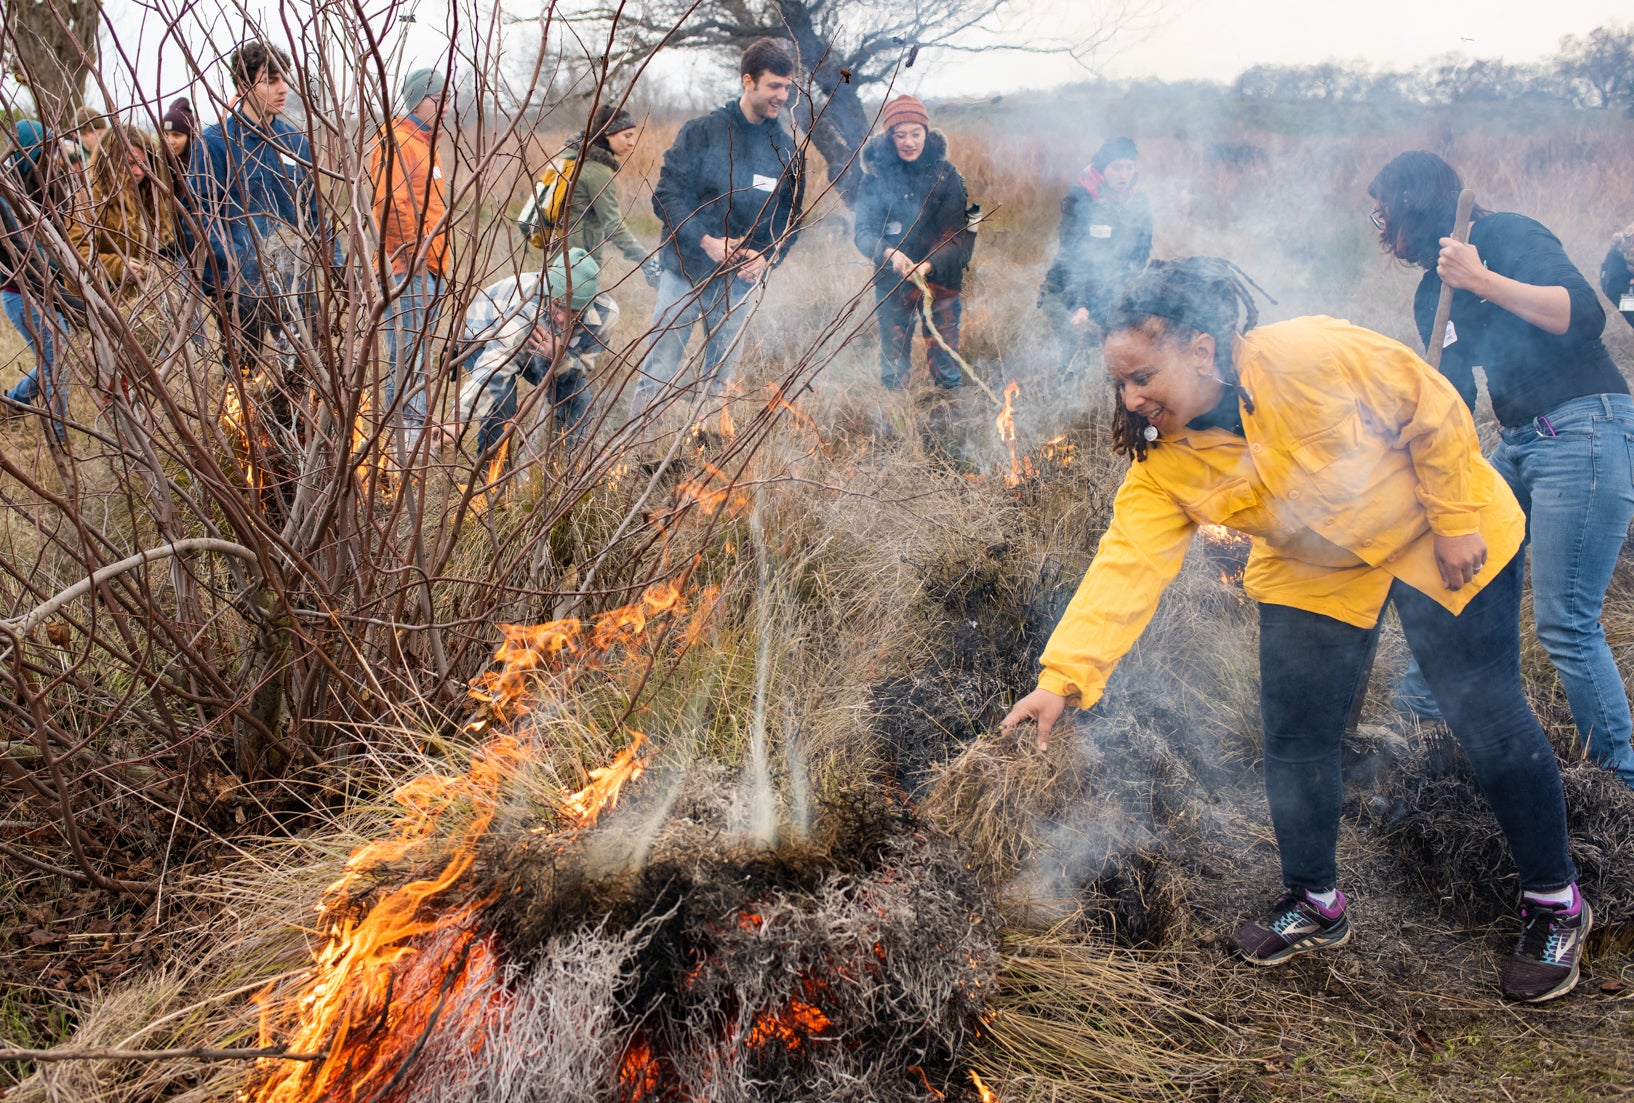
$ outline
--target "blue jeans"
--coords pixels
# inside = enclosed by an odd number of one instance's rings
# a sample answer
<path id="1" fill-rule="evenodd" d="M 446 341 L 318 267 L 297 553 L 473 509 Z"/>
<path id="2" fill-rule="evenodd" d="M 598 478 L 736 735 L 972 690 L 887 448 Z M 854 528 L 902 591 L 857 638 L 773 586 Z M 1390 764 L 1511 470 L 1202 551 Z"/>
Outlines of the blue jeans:
<path id="1" fill-rule="evenodd" d="M 697 380 L 712 394 L 721 394 L 732 381 L 734 367 L 741 348 L 742 331 L 759 302 L 765 281 L 749 283 L 730 275 L 713 277 L 694 287 L 684 276 L 666 270 L 661 273 L 653 321 L 655 330 L 631 398 L 631 417 L 640 417 L 676 379 L 693 327 L 702 320 L 705 332 L 702 367 Z"/>
<path id="2" fill-rule="evenodd" d="M 1527 516 L 1532 593 L 1537 636 L 1558 671 L 1574 721 L 1592 759 L 1634 787 L 1634 752 L 1629 701 L 1600 621 L 1605 594 L 1634 515 L 1634 401 L 1628 395 L 1606 394 L 1574 399 L 1546 413 L 1547 423 L 1505 429 L 1490 461 L 1509 483 Z"/>
<path id="3" fill-rule="evenodd" d="M 389 409 L 401 387 L 406 396 L 403 420 L 411 446 L 426 421 L 428 406 L 428 365 L 431 359 L 431 332 L 439 311 L 443 282 L 440 277 L 427 273 L 398 282 L 401 293 L 388 307 L 383 319 L 390 363 L 390 373 L 385 386 L 385 398 Z"/>
<path id="4" fill-rule="evenodd" d="M 550 373 L 550 361 L 543 357 L 529 354 L 518 373 L 495 373 L 488 382 L 489 391 L 499 391 L 491 408 L 480 423 L 477 443 L 479 455 L 487 453 L 501 438 L 509 422 L 515 419 L 518 408 L 517 376 L 536 386 L 546 383 L 556 425 L 563 433 L 570 446 L 581 440 L 586 429 L 593 397 L 588 378 L 579 360 L 571 355 L 563 356 L 558 372 Z"/>
<path id="5" fill-rule="evenodd" d="M 37 405 L 43 388 L 46 400 L 44 404 L 53 416 L 47 420 L 53 437 L 59 442 L 67 441 L 66 425 L 68 385 L 56 368 L 56 339 L 68 333 L 68 323 L 61 313 L 53 309 L 49 325 L 34 295 L 27 296 L 13 291 L 0 292 L 0 301 L 11 324 L 23 336 L 35 359 L 35 365 L 6 396 L 10 400 L 27 405 Z"/>
<path id="6" fill-rule="evenodd" d="M 1523 559 L 1517 554 L 1457 617 L 1427 596 L 1397 581 L 1391 592 L 1402 627 L 1452 731 L 1467 752 L 1477 780 L 1509 843 L 1525 891 L 1556 891 L 1574 882 L 1577 873 L 1570 858 L 1562 787 L 1554 753 L 1525 698 L 1520 679 L 1518 631 Z M 1353 699 L 1366 676 L 1365 661 L 1379 627 L 1364 630 L 1322 615 L 1275 605 L 1260 605 L 1261 702 L 1265 736 L 1264 764 L 1268 799 L 1286 886 L 1320 892 L 1337 885 L 1336 850 L 1341 810 L 1341 744 Z"/>

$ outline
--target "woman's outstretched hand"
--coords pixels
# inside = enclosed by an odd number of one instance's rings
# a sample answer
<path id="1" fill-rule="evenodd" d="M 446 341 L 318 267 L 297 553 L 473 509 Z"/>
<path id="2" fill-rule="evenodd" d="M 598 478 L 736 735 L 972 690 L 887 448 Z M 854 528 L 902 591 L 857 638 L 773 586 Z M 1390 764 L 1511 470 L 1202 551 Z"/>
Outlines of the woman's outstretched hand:
<path id="1" fill-rule="evenodd" d="M 1037 689 L 1017 702 L 1001 722 L 1001 728 L 1009 732 L 1025 720 L 1034 720 L 1037 725 L 1037 739 L 1039 750 L 1045 750 L 1048 746 L 1048 737 L 1054 725 L 1064 710 L 1066 703 L 1066 697 L 1044 689 Z"/>
<path id="2" fill-rule="evenodd" d="M 1486 564 L 1487 548 L 1484 540 L 1479 533 L 1460 536 L 1434 535 L 1434 554 L 1445 586 L 1452 591 L 1456 591 L 1471 581 Z"/>

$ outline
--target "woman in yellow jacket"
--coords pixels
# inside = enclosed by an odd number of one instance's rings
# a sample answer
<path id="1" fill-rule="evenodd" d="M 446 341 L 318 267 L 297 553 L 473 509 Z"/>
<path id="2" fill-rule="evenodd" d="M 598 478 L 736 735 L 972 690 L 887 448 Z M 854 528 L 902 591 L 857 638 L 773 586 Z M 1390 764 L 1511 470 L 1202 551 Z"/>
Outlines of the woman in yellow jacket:
<path id="1" fill-rule="evenodd" d="M 1015 705 L 1003 724 L 1035 720 L 1041 747 L 1067 704 L 1088 708 L 1100 698 L 1111 670 L 1143 631 L 1200 525 L 1223 524 L 1255 538 L 1243 583 L 1259 607 L 1266 785 L 1286 890 L 1262 916 L 1239 927 L 1236 941 L 1248 961 L 1265 966 L 1348 940 L 1347 899 L 1337 886 L 1336 849 L 1341 804 L 1340 743 L 1384 604 L 1394 602 L 1406 636 L 1515 854 L 1523 894 L 1523 935 L 1500 975 L 1505 996 L 1530 1002 L 1551 999 L 1573 988 L 1592 914 L 1575 887 L 1558 765 L 1521 689 L 1518 632 L 1523 515 L 1508 487 L 1482 457 L 1471 417 L 1456 390 L 1402 344 L 1332 318 L 1303 318 L 1258 328 L 1252 299 L 1222 260 L 1189 258 L 1151 266 L 1129 289 L 1109 321 L 1105 358 L 1121 399 L 1114 422 L 1115 447 L 1133 460 L 1094 560 L 1042 656 L 1039 687 Z"/>

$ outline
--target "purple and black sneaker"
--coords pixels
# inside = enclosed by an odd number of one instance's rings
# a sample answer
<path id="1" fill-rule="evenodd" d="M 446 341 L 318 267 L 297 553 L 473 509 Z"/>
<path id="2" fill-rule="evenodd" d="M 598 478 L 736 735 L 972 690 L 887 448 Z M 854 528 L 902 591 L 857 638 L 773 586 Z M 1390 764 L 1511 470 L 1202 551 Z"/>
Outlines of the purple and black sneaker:
<path id="1" fill-rule="evenodd" d="M 1592 910 L 1573 884 L 1571 904 L 1558 904 L 1522 899 L 1522 932 L 1516 949 L 1501 969 L 1500 982 L 1503 995 L 1512 1000 L 1535 1003 L 1551 1000 L 1569 992 L 1578 983 L 1583 946 L 1592 926 Z"/>
<path id="2" fill-rule="evenodd" d="M 1348 901 L 1341 891 L 1332 907 L 1324 907 L 1309 897 L 1304 890 L 1294 889 L 1282 894 L 1264 915 L 1239 927 L 1235 939 L 1245 959 L 1252 964 L 1263 966 L 1279 964 L 1301 953 L 1341 945 L 1349 939 L 1351 933 L 1346 912 Z"/>

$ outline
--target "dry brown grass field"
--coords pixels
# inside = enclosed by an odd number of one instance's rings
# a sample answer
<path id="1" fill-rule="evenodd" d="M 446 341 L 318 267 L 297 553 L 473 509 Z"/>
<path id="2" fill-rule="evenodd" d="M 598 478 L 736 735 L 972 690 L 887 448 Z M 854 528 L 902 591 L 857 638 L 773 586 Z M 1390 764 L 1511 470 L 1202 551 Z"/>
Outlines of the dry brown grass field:
<path id="1" fill-rule="evenodd" d="M 1493 978 L 1515 927 L 1492 825 L 1464 780 L 1390 722 L 1387 693 L 1406 656 L 1398 636 L 1386 641 L 1351 767 L 1340 858 L 1358 932 L 1350 947 L 1267 971 L 1236 963 L 1225 937 L 1276 885 L 1275 851 L 1259 781 L 1255 621 L 1220 554 L 1200 544 L 1104 702 L 1043 753 L 997 729 L 1095 548 L 1124 466 L 1105 446 L 1106 382 L 1057 380 L 1035 293 L 1053 251 L 1058 197 L 1103 135 L 1133 133 L 1156 220 L 1155 254 L 1230 257 L 1274 297 L 1262 320 L 1325 312 L 1415 344 L 1408 311 L 1416 276 L 1377 253 L 1365 183 L 1394 152 L 1429 147 L 1449 157 L 1488 207 L 1526 212 L 1552 227 L 1591 280 L 1611 232 L 1633 218 L 1634 122 L 1590 116 L 1393 123 L 1308 116 L 1195 121 L 1182 107 L 1084 101 L 932 109 L 986 218 L 966 290 L 963 353 L 991 387 L 1016 380 L 1016 450 L 1034 470 L 1016 486 L 989 399 L 969 385 L 952 397 L 880 387 L 867 271 L 836 196 L 817 194 L 800 244 L 774 275 L 746 349 L 737 424 L 761 426 L 756 448 L 720 461 L 708 436 L 685 448 L 676 473 L 645 497 L 663 438 L 635 440 L 587 486 L 550 470 L 493 501 L 429 585 L 432 619 L 446 625 L 456 685 L 489 671 L 501 619 L 529 623 L 625 605 L 648 579 L 683 578 L 688 627 L 585 663 L 543 664 L 525 682 L 533 708 L 510 718 L 424 689 L 432 663 L 400 624 L 400 662 L 373 671 L 389 689 L 331 723 L 350 733 L 300 778 L 277 784 L 234 777 L 200 708 L 195 792 L 142 787 L 128 765 L 171 762 L 134 707 L 94 731 L 97 816 L 121 831 L 101 861 L 159 883 L 159 893 L 127 898 L 64 874 L 66 846 L 21 785 L 4 795 L 5 838 L 50 862 L 0 861 L 0 1046 L 227 1049 L 289 1039 L 327 931 L 314 912 L 358 849 L 420 822 L 424 839 L 377 866 L 342 901 L 358 915 L 441 865 L 484 808 L 491 838 L 558 830 L 560 802 L 641 731 L 653 758 L 620 807 L 570 845 L 620 846 L 680 821 L 741 841 L 754 808 L 767 811 L 783 837 L 821 837 L 822 808 L 882 792 L 958 857 L 996 926 L 977 1035 L 962 1045 L 952 1079 L 901 1070 L 895 1099 L 978 1099 L 962 1069 L 975 1069 L 1005 1103 L 1094 1100 L 1599 1100 L 1634 1091 L 1634 798 L 1571 757 L 1573 732 L 1557 682 L 1534 642 L 1525 653 L 1529 693 L 1566 762 L 1575 844 L 1601 927 L 1578 991 L 1542 1009 L 1504 1005 Z M 6 1100 L 269 1099 L 273 1063 L 180 1058 L 4 1064 Z M 49 501 L 11 482 L 0 540 L 13 579 L 40 576 L 32 595 L 12 583 L 3 597 L 19 612 L 72 579 L 39 534 Z M 522 263 L 500 218 L 520 201 L 519 171 L 466 198 L 464 271 L 475 284 Z M 524 739 L 529 752 L 482 796 L 415 819 L 392 791 L 418 778 L 475 776 L 494 732 Z M 596 386 L 612 402 L 644 344 L 653 294 L 614 259 L 622 320 Z M 649 189 L 675 123 L 654 122 L 618 183 L 636 236 L 655 239 Z M 628 1099 L 616 1079 L 570 1095 L 465 1082 L 449 1073 L 420 1099 Z M 139 533 L 149 523 L 116 486 L 119 466 L 105 457 L 84 498 L 102 530 Z M 91 671 L 106 695 L 140 701 L 148 689 L 109 654 L 66 643 L 41 661 Z M 24 418 L 0 424 L 0 449 L 50 490 L 56 483 L 39 425 Z M 1605 622 L 1626 676 L 1634 676 L 1634 560 L 1618 571 Z M 480 593 L 481 565 L 530 542 L 532 574 L 502 601 Z M 1207 147 L 1226 140 L 1264 151 L 1247 169 L 1212 166 Z M 9 327 L 0 331 L 0 385 L 16 380 L 25 352 Z M 1634 369 L 1634 332 L 1613 315 L 1605 331 L 1620 365 Z M 472 876 L 484 887 L 508 885 L 502 859 L 480 847 Z M 246 630 L 226 612 L 214 631 L 229 663 Z M 457 908 L 435 896 L 416 913 L 432 927 Z M 617 580 L 584 581 L 616 545 Z M 94 424 L 99 404 L 81 386 L 74 412 Z M 765 388 L 810 363 L 779 401 Z M 28 740 L 8 713 L 5 755 Z M 617 1003 L 582 1012 L 589 1034 Z M 451 459 L 422 485 L 462 477 Z M 104 700 L 76 688 L 87 714 Z"/>

